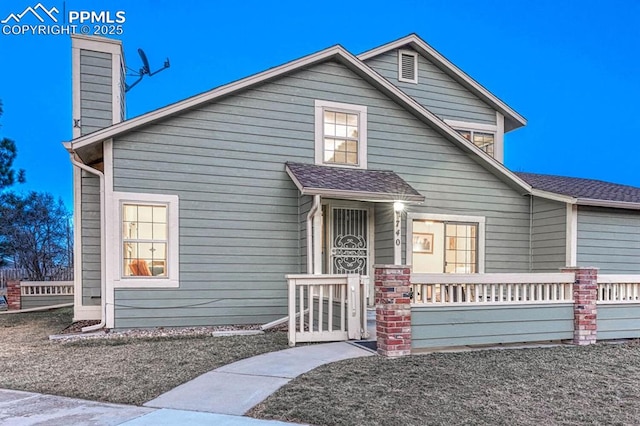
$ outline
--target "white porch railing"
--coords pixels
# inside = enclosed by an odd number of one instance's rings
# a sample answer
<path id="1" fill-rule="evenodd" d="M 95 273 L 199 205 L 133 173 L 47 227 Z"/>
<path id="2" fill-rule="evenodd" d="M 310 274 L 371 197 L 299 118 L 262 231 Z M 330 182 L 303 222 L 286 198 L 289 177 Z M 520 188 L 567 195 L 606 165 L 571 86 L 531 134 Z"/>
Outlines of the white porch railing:
<path id="1" fill-rule="evenodd" d="M 22 297 L 40 296 L 74 295 L 74 285 L 73 281 L 52 281 L 34 282 L 24 281 L 20 283 Z"/>
<path id="2" fill-rule="evenodd" d="M 640 303 L 640 275 L 598 275 L 598 286 L 597 303 Z"/>
<path id="3" fill-rule="evenodd" d="M 431 305 L 476 304 L 522 304 L 545 303 L 569 303 L 573 301 L 573 284 L 575 280 L 574 273 L 500 273 L 496 274 L 411 274 L 413 297 L 412 304 Z"/>
<path id="4" fill-rule="evenodd" d="M 362 319 L 366 317 L 366 304 L 364 300 L 365 281 L 361 281 L 359 275 L 287 275 L 289 294 L 289 343 L 292 347 L 298 342 L 338 341 L 352 339 L 360 339 L 362 335 Z"/>

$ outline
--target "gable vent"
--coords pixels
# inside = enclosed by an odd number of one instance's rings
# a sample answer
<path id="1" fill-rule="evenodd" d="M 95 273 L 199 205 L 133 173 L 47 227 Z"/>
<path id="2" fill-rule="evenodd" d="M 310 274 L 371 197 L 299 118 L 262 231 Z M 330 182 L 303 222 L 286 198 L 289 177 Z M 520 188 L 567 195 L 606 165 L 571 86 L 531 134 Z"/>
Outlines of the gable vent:
<path id="1" fill-rule="evenodd" d="M 399 51 L 399 58 L 398 81 L 404 82 L 417 83 L 417 53 L 410 51 Z"/>

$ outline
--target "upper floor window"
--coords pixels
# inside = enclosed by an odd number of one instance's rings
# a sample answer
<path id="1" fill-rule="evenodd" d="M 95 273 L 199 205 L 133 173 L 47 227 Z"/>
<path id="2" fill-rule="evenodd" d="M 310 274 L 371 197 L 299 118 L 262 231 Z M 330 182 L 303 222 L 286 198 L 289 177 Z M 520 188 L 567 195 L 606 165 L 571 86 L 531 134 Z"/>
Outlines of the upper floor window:
<path id="1" fill-rule="evenodd" d="M 416 52 L 408 50 L 398 50 L 398 80 L 401 82 L 418 83 L 418 56 Z"/>
<path id="2" fill-rule="evenodd" d="M 316 100 L 315 104 L 316 138 L 316 164 L 366 168 L 366 148 L 367 110 L 365 106 L 354 105 Z"/>
<path id="3" fill-rule="evenodd" d="M 494 151 L 495 137 L 494 133 L 483 132 L 468 130 L 459 130 L 455 130 L 463 136 L 463 137 L 472 142 L 481 149 L 489 155 L 494 157 Z"/>
<path id="4" fill-rule="evenodd" d="M 504 130 L 504 118 L 501 113 L 496 112 L 496 124 L 463 121 L 447 119 L 444 119 L 445 123 L 462 136 L 499 162 L 503 162 Z"/>

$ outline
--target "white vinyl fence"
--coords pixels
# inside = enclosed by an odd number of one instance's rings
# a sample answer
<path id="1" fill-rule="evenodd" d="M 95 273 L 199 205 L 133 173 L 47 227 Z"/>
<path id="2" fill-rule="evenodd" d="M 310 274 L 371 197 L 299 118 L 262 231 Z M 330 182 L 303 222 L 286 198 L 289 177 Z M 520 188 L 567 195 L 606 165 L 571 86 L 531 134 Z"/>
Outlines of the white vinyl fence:
<path id="1" fill-rule="evenodd" d="M 499 274 L 411 274 L 413 304 L 439 305 L 462 304 L 498 304 L 562 303 L 573 302 L 573 285 L 575 278 L 574 273 L 543 273 L 521 274 L 504 273 Z"/>
<path id="2" fill-rule="evenodd" d="M 289 294 L 289 343 L 292 347 L 298 342 L 338 341 L 352 339 L 360 339 L 366 329 L 366 299 L 368 279 L 357 275 L 287 275 Z"/>

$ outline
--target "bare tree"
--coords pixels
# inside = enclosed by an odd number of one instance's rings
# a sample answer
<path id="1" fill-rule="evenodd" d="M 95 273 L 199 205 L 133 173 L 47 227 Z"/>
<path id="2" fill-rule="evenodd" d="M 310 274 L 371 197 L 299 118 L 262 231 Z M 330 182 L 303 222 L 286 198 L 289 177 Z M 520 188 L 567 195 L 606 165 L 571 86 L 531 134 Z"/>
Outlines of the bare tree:
<path id="1" fill-rule="evenodd" d="M 30 280 L 40 281 L 45 280 L 61 267 L 68 267 L 72 265 L 70 226 L 70 214 L 60 199 L 56 201 L 54 197 L 48 193 L 31 192 L 25 195 L 10 192 L 0 194 L 0 255 L 5 258 L 12 258 L 15 266 L 27 270 Z"/>

